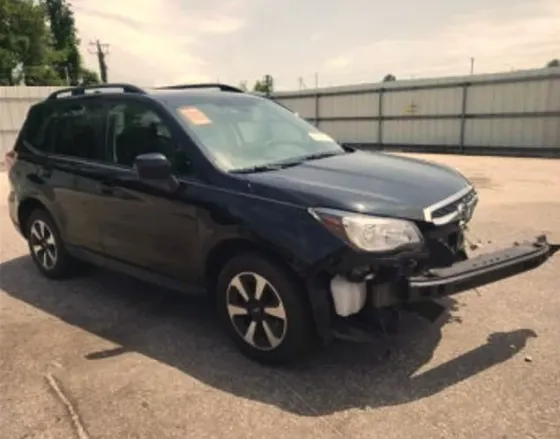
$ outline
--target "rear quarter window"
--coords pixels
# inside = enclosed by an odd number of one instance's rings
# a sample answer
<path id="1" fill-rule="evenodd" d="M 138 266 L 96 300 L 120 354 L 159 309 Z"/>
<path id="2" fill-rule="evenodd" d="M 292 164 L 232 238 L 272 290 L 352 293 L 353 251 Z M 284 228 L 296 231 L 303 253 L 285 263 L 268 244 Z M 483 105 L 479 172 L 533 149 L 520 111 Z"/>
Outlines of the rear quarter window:
<path id="1" fill-rule="evenodd" d="M 19 136 L 16 146 L 16 151 L 24 147 L 31 147 L 37 150 L 45 152 L 49 150 L 51 136 L 49 135 L 50 129 L 53 125 L 56 114 L 51 107 L 44 104 L 41 104 L 31 107 L 29 111 Z"/>

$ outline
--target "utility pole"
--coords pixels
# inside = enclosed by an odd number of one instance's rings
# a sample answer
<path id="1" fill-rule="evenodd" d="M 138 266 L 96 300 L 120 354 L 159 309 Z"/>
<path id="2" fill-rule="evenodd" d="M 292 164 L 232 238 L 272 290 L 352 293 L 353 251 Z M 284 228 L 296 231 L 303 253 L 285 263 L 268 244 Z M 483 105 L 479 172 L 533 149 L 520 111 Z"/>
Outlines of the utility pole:
<path id="1" fill-rule="evenodd" d="M 107 83 L 108 78 L 107 77 L 107 66 L 105 58 L 108 53 L 109 44 L 101 44 L 99 40 L 96 40 L 96 42 L 90 42 L 89 46 L 94 48 L 89 50 L 90 53 L 97 55 L 100 73 L 102 83 Z"/>
<path id="2" fill-rule="evenodd" d="M 474 73 L 474 65 L 475 59 L 476 58 L 472 57 L 470 59 L 470 74 L 473 75 Z"/>

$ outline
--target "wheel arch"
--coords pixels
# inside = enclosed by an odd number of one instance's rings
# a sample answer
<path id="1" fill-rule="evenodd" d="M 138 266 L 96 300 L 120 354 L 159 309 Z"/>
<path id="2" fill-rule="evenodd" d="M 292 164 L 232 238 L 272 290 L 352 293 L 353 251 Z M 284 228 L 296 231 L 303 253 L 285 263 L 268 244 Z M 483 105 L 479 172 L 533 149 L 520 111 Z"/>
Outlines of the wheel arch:
<path id="1" fill-rule="evenodd" d="M 296 270 L 290 264 L 285 262 L 281 255 L 271 249 L 259 244 L 254 241 L 244 238 L 230 238 L 216 244 L 207 254 L 204 264 L 204 285 L 208 291 L 213 294 L 216 286 L 218 276 L 227 262 L 239 254 L 251 252 L 258 252 L 263 254 L 268 258 L 277 263 L 281 264 L 297 274 Z"/>
<path id="2" fill-rule="evenodd" d="M 27 239 L 27 223 L 30 216 L 35 210 L 40 209 L 46 211 L 52 218 L 52 214 L 44 203 L 38 199 L 34 197 L 28 197 L 19 203 L 17 214 L 21 232 L 23 236 Z"/>
<path id="3" fill-rule="evenodd" d="M 205 261 L 204 270 L 204 281 L 206 290 L 213 296 L 216 294 L 216 286 L 219 274 L 227 262 L 239 254 L 251 252 L 257 252 L 263 255 L 273 262 L 277 263 L 288 269 L 294 276 L 295 280 L 299 282 L 304 292 L 304 300 L 311 314 L 316 332 L 323 340 L 328 340 L 328 334 L 327 334 L 330 318 L 330 301 L 324 288 L 317 288 L 317 282 L 321 279 L 313 275 L 313 279 L 306 279 L 303 273 L 298 267 L 295 261 L 287 261 L 282 255 L 267 247 L 250 240 L 241 238 L 232 238 L 221 242 L 211 249 Z"/>

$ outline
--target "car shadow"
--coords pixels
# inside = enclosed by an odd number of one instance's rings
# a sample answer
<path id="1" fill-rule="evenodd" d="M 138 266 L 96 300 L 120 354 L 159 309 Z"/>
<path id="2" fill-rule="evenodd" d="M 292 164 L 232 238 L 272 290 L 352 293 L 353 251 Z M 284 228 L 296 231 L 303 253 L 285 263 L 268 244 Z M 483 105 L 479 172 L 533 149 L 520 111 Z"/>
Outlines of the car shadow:
<path id="1" fill-rule="evenodd" d="M 211 306 L 205 298 L 181 296 L 118 274 L 92 269 L 82 277 L 64 281 L 49 281 L 39 275 L 29 257 L 22 257 L 0 264 L 0 288 L 12 297 L 84 330 L 111 341 L 117 347 L 98 352 L 78 351 L 74 354 L 88 361 L 107 361 L 130 352 L 137 352 L 183 372 L 208 385 L 225 392 L 275 406 L 283 410 L 306 416 L 319 416 L 353 408 L 378 407 L 401 404 L 428 397 L 510 358 L 523 349 L 528 339 L 537 335 L 531 329 L 491 334 L 485 344 L 424 372 L 419 371 L 431 358 L 441 338 L 442 325 L 459 324 L 461 320 L 451 314 L 458 309 L 458 302 L 446 299 L 447 311 L 433 324 L 411 314 L 404 317 L 399 334 L 372 344 L 334 343 L 297 365 L 279 368 L 265 367 L 248 360 L 239 354 L 219 328 Z"/>

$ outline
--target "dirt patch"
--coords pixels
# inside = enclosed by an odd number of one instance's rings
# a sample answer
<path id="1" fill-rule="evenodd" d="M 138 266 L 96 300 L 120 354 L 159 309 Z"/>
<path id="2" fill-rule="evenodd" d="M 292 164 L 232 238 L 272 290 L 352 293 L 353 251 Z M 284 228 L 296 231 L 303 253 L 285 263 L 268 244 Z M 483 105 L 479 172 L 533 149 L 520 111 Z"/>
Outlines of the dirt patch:
<path id="1" fill-rule="evenodd" d="M 477 175 L 475 176 L 470 176 L 468 177 L 470 181 L 476 188 L 485 189 L 496 189 L 500 186 L 497 183 L 490 178 L 482 175 Z"/>

